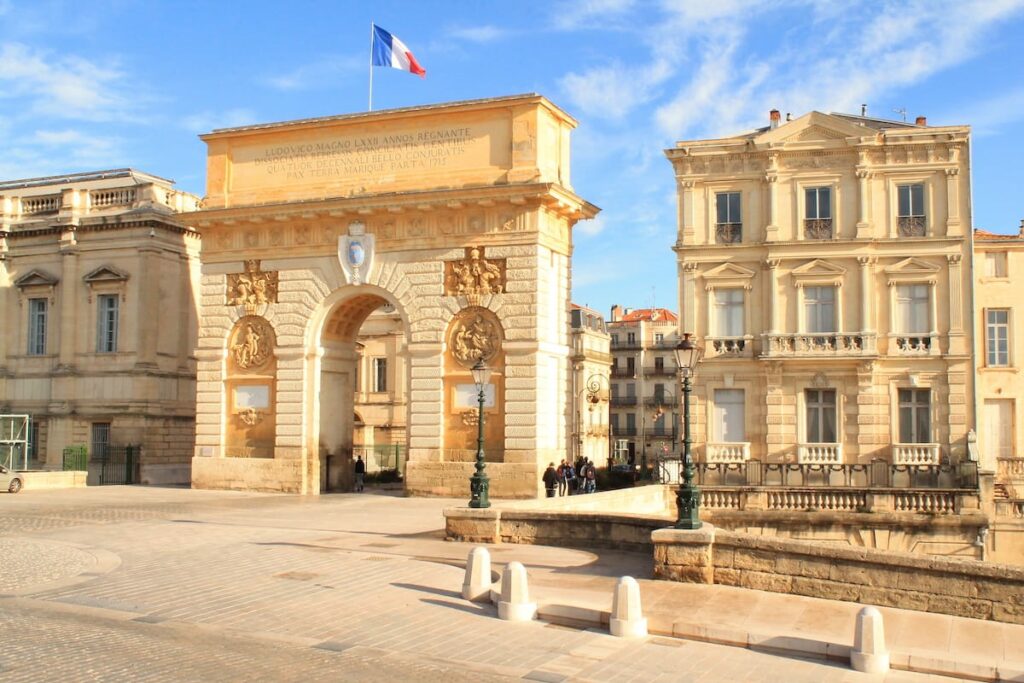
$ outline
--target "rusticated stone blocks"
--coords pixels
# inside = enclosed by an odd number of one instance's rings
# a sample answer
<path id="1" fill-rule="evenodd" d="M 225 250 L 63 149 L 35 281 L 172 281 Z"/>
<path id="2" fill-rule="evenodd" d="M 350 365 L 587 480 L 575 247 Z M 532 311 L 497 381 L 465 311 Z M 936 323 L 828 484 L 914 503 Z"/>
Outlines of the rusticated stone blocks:
<path id="1" fill-rule="evenodd" d="M 716 529 L 711 525 L 705 523 L 702 528 L 697 530 L 683 530 L 672 528 L 657 529 L 650 535 L 655 551 L 654 573 L 656 578 L 691 583 L 713 583 L 715 573 L 712 551 Z"/>

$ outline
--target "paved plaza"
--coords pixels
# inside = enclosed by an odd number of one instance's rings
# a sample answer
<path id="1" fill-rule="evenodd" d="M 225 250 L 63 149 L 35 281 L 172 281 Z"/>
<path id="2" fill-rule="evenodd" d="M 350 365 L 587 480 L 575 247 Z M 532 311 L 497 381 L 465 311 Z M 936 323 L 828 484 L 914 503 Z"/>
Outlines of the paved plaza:
<path id="1" fill-rule="evenodd" d="M 613 638 L 599 629 L 547 623 L 514 624 L 497 620 L 493 607 L 467 603 L 459 595 L 468 545 L 444 542 L 442 508 L 462 501 L 404 498 L 384 493 L 307 497 L 135 487 L 104 487 L 0 496 L 0 681 L 74 680 L 189 681 L 282 680 L 557 681 L 917 681 L 950 679 L 896 670 L 883 678 L 856 673 L 841 665 L 704 642 L 659 636 L 637 641 Z M 650 559 L 638 554 L 507 545 L 492 549 L 496 568 L 513 559 L 526 563 L 538 594 L 594 590 L 622 574 L 647 575 Z M 699 609 L 701 597 L 682 593 L 672 608 L 682 614 Z M 717 616 L 705 610 L 701 616 L 713 626 Z"/>

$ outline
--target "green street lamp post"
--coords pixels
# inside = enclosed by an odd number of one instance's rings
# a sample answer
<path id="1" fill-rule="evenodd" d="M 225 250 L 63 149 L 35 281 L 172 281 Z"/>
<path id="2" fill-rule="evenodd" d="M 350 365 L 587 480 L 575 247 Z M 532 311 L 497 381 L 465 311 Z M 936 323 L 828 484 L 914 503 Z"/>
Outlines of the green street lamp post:
<path id="1" fill-rule="evenodd" d="M 684 333 L 683 338 L 676 347 L 675 354 L 682 385 L 684 430 L 682 479 L 676 492 L 677 518 L 675 528 L 691 530 L 699 529 L 702 525 L 699 515 L 700 499 L 700 489 L 693 482 L 695 472 L 691 452 L 690 409 L 690 394 L 692 390 L 692 379 L 697 367 L 703 356 L 703 347 L 696 345 L 691 339 L 691 333 Z"/>
<path id="2" fill-rule="evenodd" d="M 485 391 L 489 382 L 491 371 L 485 364 L 481 356 L 471 369 L 472 374 L 478 393 L 478 432 L 475 471 L 470 481 L 471 497 L 469 508 L 489 508 L 489 480 L 485 472 L 484 437 L 484 413 Z"/>

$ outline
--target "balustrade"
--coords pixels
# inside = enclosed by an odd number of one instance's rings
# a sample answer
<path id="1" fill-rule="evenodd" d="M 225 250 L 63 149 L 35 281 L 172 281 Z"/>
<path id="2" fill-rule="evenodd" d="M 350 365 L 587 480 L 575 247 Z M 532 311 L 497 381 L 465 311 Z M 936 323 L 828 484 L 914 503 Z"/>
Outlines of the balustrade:
<path id="1" fill-rule="evenodd" d="M 103 208 L 128 205 L 135 203 L 138 195 L 138 191 L 136 187 L 126 187 L 101 190 L 93 190 L 89 192 L 90 205 L 94 208 Z"/>
<path id="2" fill-rule="evenodd" d="M 785 333 L 781 334 L 765 334 L 765 355 L 770 357 L 781 356 L 812 356 L 816 357 L 872 355 L 876 352 L 875 336 L 871 334 L 855 333 Z"/>
<path id="3" fill-rule="evenodd" d="M 842 444 L 834 443 L 807 443 L 798 445 L 798 462 L 801 464 L 838 464 L 842 462 Z"/>
<path id="4" fill-rule="evenodd" d="M 932 335 L 926 334 L 918 335 L 897 335 L 895 338 L 895 350 L 897 354 L 904 355 L 931 355 L 937 348 L 937 341 Z"/>
<path id="5" fill-rule="evenodd" d="M 61 194 L 22 198 L 22 215 L 37 215 L 58 213 L 61 206 Z"/>
<path id="6" fill-rule="evenodd" d="M 813 490 L 784 489 L 767 491 L 768 510 L 820 510 L 854 512 L 861 511 L 867 508 L 867 491 L 843 490 L 839 489 L 831 490 L 825 489 Z"/>
<path id="7" fill-rule="evenodd" d="M 701 505 L 709 509 L 726 509 L 739 510 L 743 508 L 741 492 L 733 490 L 709 489 L 702 492 L 702 496 Z"/>
<path id="8" fill-rule="evenodd" d="M 1011 458 L 997 458 L 998 476 L 1002 478 L 1019 478 L 1024 477 L 1024 458 L 1013 457 Z"/>
<path id="9" fill-rule="evenodd" d="M 715 356 L 744 356 L 750 341 L 743 337 L 707 337 L 706 340 L 708 350 Z"/>
<path id="10" fill-rule="evenodd" d="M 931 465 L 939 463 L 940 453 L 940 448 L 938 443 L 925 443 L 923 444 L 893 444 L 892 449 L 892 460 L 894 465 Z"/>
<path id="11" fill-rule="evenodd" d="M 894 495 L 894 509 L 898 512 L 914 512 L 944 514 L 952 514 L 956 512 L 956 494 L 948 492 L 920 491 L 896 491 Z"/>
<path id="12" fill-rule="evenodd" d="M 725 442 L 721 443 L 707 443 L 707 463 L 729 463 L 744 462 L 750 459 L 750 442 Z"/>

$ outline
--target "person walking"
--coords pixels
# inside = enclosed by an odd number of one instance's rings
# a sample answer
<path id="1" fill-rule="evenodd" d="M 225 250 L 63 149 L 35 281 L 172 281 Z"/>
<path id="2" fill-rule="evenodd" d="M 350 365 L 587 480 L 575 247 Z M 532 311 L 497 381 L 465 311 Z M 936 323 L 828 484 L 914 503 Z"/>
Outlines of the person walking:
<path id="1" fill-rule="evenodd" d="M 572 495 L 575 493 L 576 479 L 576 472 L 571 462 L 566 462 L 564 469 L 566 485 L 566 495 Z"/>
<path id="2" fill-rule="evenodd" d="M 558 485 L 558 476 L 553 462 L 551 462 L 545 471 L 542 478 L 545 485 L 547 498 L 555 497 L 555 493 Z"/>
<path id="3" fill-rule="evenodd" d="M 565 459 L 562 459 L 556 471 L 558 484 L 558 496 L 565 496 L 567 491 L 566 468 L 566 463 Z"/>
<path id="4" fill-rule="evenodd" d="M 357 459 L 354 465 L 355 483 L 355 492 L 361 492 L 364 490 L 365 464 L 360 454 Z"/>
<path id="5" fill-rule="evenodd" d="M 586 467 L 587 471 L 585 483 L 585 493 L 596 493 L 596 469 L 592 461 L 588 459 Z"/>

